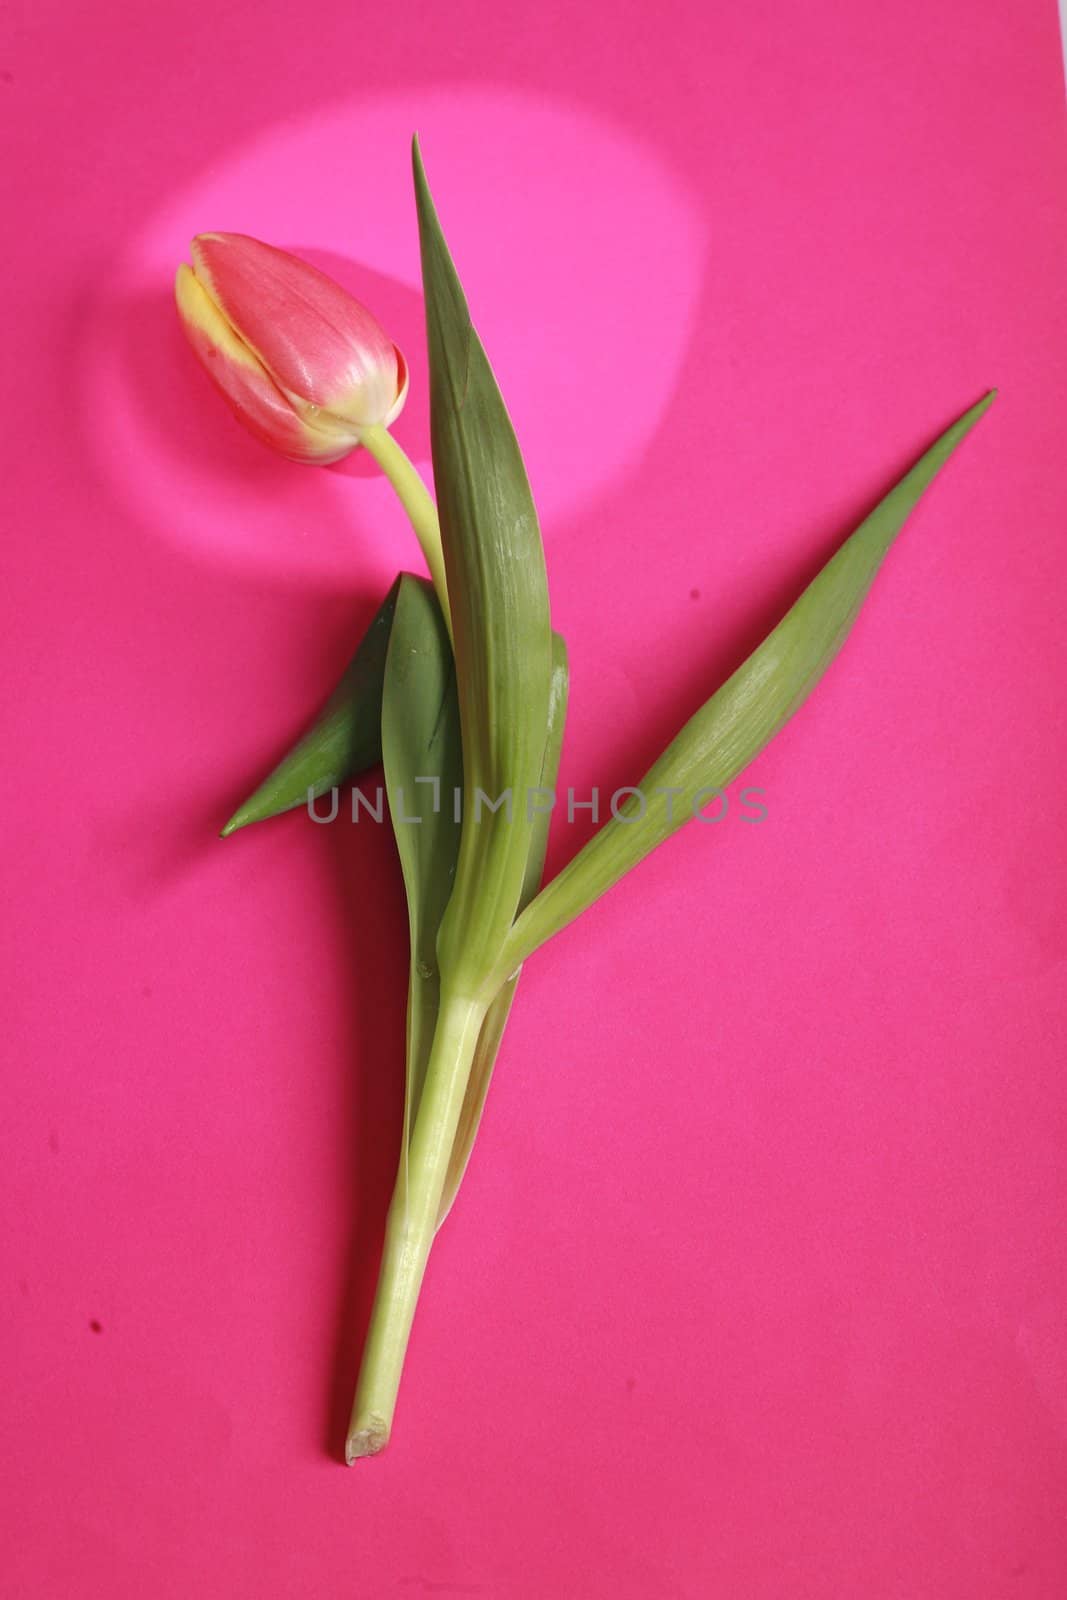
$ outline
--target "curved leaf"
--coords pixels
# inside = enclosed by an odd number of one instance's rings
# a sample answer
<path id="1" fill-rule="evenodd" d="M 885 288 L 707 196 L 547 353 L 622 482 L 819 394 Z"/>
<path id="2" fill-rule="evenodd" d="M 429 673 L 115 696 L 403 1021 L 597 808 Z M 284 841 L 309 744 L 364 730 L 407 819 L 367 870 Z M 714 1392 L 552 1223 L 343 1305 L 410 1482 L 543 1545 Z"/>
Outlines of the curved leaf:
<path id="1" fill-rule="evenodd" d="M 462 758 L 453 661 L 444 620 L 431 584 L 405 573 L 401 576 L 385 666 L 382 702 L 381 740 L 386 787 L 406 892 L 410 935 L 410 966 L 405 1113 L 403 1151 L 406 1156 L 410 1126 L 417 1110 L 439 1008 L 440 980 L 436 950 L 438 928 L 452 890 L 460 836 L 452 797 L 462 780 Z"/>
<path id="2" fill-rule="evenodd" d="M 221 831 L 222 838 L 252 823 L 267 819 L 305 804 L 310 796 L 317 797 L 355 774 L 376 765 L 381 757 L 380 731 L 383 675 L 391 625 L 398 592 L 399 579 L 394 582 L 356 650 L 352 660 L 315 721 L 255 792 L 240 806 Z"/>

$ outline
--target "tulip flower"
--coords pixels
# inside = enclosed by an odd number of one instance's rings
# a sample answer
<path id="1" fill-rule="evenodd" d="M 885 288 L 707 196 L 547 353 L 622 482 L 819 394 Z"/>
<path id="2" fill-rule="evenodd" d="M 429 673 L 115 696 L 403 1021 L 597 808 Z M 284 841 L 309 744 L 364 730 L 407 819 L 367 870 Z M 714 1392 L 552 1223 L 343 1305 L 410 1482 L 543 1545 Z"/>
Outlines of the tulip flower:
<path id="1" fill-rule="evenodd" d="M 337 462 L 362 444 L 375 457 L 395 489 L 419 537 L 447 621 L 449 616 L 436 508 L 414 466 L 386 430 L 403 409 L 408 387 L 408 368 L 402 353 L 364 306 L 324 273 L 291 254 L 244 234 L 205 232 L 191 242 L 192 265 L 180 264 L 174 286 L 179 317 L 192 349 L 243 425 L 256 437 L 291 460 L 322 466 Z"/>
<path id="2" fill-rule="evenodd" d="M 403 408 L 408 382 L 405 359 L 369 311 L 321 271 L 285 252 L 242 234 L 202 233 L 191 243 L 192 267 L 182 263 L 177 272 L 176 293 L 179 315 L 194 350 L 243 423 L 261 439 L 292 459 L 325 464 L 341 459 L 360 443 L 362 431 L 375 424 L 389 425 Z"/>

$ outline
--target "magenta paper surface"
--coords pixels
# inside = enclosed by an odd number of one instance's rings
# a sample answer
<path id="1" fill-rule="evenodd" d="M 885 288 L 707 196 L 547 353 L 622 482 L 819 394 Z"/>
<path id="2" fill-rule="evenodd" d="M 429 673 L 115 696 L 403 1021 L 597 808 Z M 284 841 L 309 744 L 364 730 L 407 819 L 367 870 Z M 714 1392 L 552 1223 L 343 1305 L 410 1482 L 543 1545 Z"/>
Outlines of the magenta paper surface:
<path id="1" fill-rule="evenodd" d="M 304 1600 L 325 1595 L 564 1600 L 1057 1600 L 1067 1593 L 1067 1289 L 1065 1285 L 1064 542 L 1067 535 L 1067 122 L 1054 0 L 566 6 L 321 2 L 298 23 L 291 3 L 110 4 L 25 6 L 7 27 L 0 72 L 7 188 L 3 355 L 4 976 L 0 1369 L 4 1393 L 0 1591 L 6 1600 Z M 171 303 L 172 273 L 196 230 L 244 230 L 305 254 L 364 298 L 410 357 L 413 393 L 396 435 L 429 474 L 426 374 L 407 141 L 417 127 L 447 234 L 523 444 L 544 527 L 556 623 L 571 643 L 572 706 L 561 779 L 582 797 L 632 782 L 914 456 L 991 384 L 1001 396 L 908 524 L 845 650 L 808 706 L 751 770 L 767 819 L 690 826 L 527 967 L 467 1182 L 431 1262 L 389 1451 L 349 1472 L 338 1463 L 399 1139 L 406 951 L 402 892 L 388 829 L 285 818 L 220 844 L 216 830 L 326 693 L 398 566 L 420 566 L 407 523 L 367 461 L 316 471 L 277 460 L 234 424 L 183 346 Z M 562 865 L 592 827 L 587 813 L 554 829 L 549 865 Z"/>

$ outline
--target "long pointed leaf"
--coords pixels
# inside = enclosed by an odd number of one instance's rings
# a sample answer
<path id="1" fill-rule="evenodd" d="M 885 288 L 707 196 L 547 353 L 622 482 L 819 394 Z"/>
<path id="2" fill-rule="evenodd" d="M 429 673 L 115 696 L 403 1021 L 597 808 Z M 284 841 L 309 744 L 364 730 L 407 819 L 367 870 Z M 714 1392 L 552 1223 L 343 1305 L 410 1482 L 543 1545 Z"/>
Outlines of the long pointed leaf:
<path id="1" fill-rule="evenodd" d="M 426 308 L 430 373 L 432 455 L 452 615 L 463 748 L 465 807 L 455 887 L 441 927 L 438 949 L 442 968 L 456 994 L 486 995 L 485 982 L 516 912 L 530 850 L 532 824 L 525 800 L 539 780 L 548 718 L 551 666 L 551 638 L 544 558 L 535 510 L 517 441 L 483 347 L 472 326 L 465 298 L 440 228 L 416 143 L 413 160 Z"/>
<path id="2" fill-rule="evenodd" d="M 992 403 L 995 390 L 962 415 L 920 459 L 834 555 L 767 638 L 686 725 L 639 784 L 640 797 L 629 798 L 618 819 L 611 819 L 524 910 L 505 944 L 498 976 L 510 974 L 531 952 L 575 918 L 692 815 L 702 792 L 720 791 L 741 772 L 801 705 L 840 649 L 885 556 L 911 510 L 952 452 Z"/>

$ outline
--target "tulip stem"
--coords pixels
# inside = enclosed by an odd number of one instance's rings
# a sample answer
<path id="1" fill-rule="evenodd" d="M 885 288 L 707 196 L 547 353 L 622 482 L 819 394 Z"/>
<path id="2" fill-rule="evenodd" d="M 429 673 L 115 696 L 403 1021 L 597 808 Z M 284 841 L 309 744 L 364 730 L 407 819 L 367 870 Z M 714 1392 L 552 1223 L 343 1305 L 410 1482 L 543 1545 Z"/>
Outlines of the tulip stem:
<path id="1" fill-rule="evenodd" d="M 443 992 L 432 1048 L 408 1146 L 403 1154 L 388 1217 L 380 1274 L 364 1350 L 346 1445 L 346 1463 L 377 1453 L 388 1442 L 401 1375 L 419 1293 L 438 1221 L 442 1196 L 486 1005 Z"/>
<path id="2" fill-rule="evenodd" d="M 395 491 L 413 527 L 423 552 L 451 640 L 452 629 L 439 521 L 435 503 L 413 463 L 385 426 L 376 424 L 361 431 L 360 441 L 381 468 Z"/>

